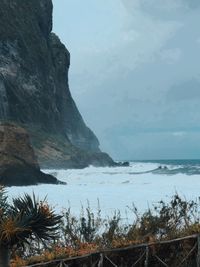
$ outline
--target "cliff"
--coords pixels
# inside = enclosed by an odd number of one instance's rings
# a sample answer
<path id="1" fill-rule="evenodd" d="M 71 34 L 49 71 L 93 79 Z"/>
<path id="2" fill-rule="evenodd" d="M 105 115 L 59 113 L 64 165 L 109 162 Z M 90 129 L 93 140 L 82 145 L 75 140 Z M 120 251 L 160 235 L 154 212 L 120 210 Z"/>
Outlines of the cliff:
<path id="1" fill-rule="evenodd" d="M 53 8 L 51 0 L 0 0 L 0 121 L 5 122 L 9 121 L 17 123 L 28 130 L 34 148 L 40 164 L 45 167 L 84 167 L 90 164 L 99 165 L 110 165 L 115 164 L 107 154 L 100 152 L 98 140 L 94 134 L 85 124 L 72 98 L 68 84 L 68 71 L 70 64 L 70 56 L 69 52 L 52 31 L 52 10 Z"/>
<path id="2" fill-rule="evenodd" d="M 15 125 L 7 124 L 1 124 L 0 127 L 0 184 L 5 186 L 22 185 L 32 185 L 40 183 L 49 183 L 56 184 L 60 183 L 56 178 L 50 175 L 41 172 L 35 155 L 32 146 L 31 146 L 28 133 L 22 128 Z"/>

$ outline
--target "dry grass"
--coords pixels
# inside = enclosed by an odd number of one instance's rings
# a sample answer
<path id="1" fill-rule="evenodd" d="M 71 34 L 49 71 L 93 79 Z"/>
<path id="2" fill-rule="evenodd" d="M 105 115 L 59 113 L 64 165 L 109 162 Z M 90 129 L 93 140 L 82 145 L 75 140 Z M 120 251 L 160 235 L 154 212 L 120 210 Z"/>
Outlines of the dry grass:
<path id="1" fill-rule="evenodd" d="M 194 234 L 200 233 L 200 204 L 199 199 L 196 201 L 188 201 L 177 194 L 172 197 L 169 203 L 166 203 L 162 201 L 158 202 L 157 205 L 140 215 L 137 209 L 133 205 L 132 210 L 135 218 L 132 224 L 127 225 L 123 225 L 120 213 L 116 212 L 113 217 L 105 219 L 101 218 L 101 210 L 95 215 L 88 206 L 79 218 L 76 217 L 71 214 L 71 210 L 69 209 L 64 213 L 62 223 L 60 226 L 60 238 L 49 244 L 48 248 L 44 249 L 42 246 L 38 249 L 33 250 L 33 253 L 29 253 L 21 254 L 21 257 L 15 256 L 11 266 L 13 267 L 22 266 L 39 262 L 43 262 L 70 257 L 83 255 L 109 248 L 120 248 L 135 244 L 146 243 L 150 243 L 163 240 L 169 240 Z"/>

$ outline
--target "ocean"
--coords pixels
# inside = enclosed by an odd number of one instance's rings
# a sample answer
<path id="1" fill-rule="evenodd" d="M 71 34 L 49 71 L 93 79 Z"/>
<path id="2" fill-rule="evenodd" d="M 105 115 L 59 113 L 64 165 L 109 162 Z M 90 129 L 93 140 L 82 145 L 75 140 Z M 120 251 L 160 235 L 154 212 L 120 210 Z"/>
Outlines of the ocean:
<path id="1" fill-rule="evenodd" d="M 11 187 L 6 189 L 10 200 L 14 197 L 28 193 L 33 193 L 41 199 L 46 197 L 51 206 L 59 212 L 70 207 L 73 214 L 77 216 L 81 214 L 82 207 L 85 208 L 89 205 L 91 209 L 95 212 L 100 208 L 103 216 L 112 216 L 116 210 L 121 212 L 123 218 L 130 220 L 133 215 L 131 208 L 134 204 L 141 213 L 162 199 L 167 202 L 170 201 L 171 196 L 177 193 L 187 199 L 197 199 L 200 195 L 200 160 L 154 160 L 146 161 L 131 161 L 129 167 L 95 167 L 91 166 L 85 169 L 51 170 L 43 170 L 47 173 L 50 173 L 54 175 L 60 180 L 67 182 L 67 185 L 53 185 L 43 184 L 35 186 L 19 187 Z"/>

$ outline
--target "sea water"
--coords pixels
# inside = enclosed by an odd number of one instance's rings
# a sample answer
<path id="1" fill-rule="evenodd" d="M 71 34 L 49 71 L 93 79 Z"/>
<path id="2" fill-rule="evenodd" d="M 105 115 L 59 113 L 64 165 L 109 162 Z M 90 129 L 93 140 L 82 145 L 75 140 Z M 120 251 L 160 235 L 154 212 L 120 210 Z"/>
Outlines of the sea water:
<path id="1" fill-rule="evenodd" d="M 43 170 L 47 173 L 55 175 L 58 179 L 67 183 L 67 185 L 55 185 L 43 184 L 35 186 L 19 187 L 11 187 L 7 189 L 8 194 L 10 199 L 17 196 L 21 196 L 25 193 L 33 193 L 41 199 L 47 198 L 48 202 L 59 212 L 70 207 L 73 214 L 79 216 L 83 207 L 89 206 L 95 212 L 100 208 L 103 216 L 112 216 L 116 210 L 120 211 L 123 218 L 127 218 L 131 219 L 133 215 L 131 209 L 134 203 L 140 213 L 144 212 L 149 207 L 156 204 L 161 199 L 168 202 L 172 196 L 176 193 L 187 199 L 197 199 L 200 195 L 200 160 L 165 160 L 161 161 L 131 161 L 129 167 L 95 167 L 91 166 L 85 169 L 51 170 Z"/>

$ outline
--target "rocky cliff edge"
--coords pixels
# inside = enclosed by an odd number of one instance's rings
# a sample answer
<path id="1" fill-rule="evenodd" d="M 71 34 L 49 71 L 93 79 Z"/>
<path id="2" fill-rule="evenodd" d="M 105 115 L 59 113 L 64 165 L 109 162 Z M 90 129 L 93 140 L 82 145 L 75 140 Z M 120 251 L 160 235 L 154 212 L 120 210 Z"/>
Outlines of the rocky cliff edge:
<path id="1" fill-rule="evenodd" d="M 22 128 L 16 125 L 6 124 L 0 124 L 0 185 L 9 186 L 35 185 L 41 183 L 46 183 L 57 184 L 61 183 L 56 178 L 51 175 L 46 174 L 40 171 L 40 169 L 37 160 L 30 142 L 28 133 Z"/>
<path id="2" fill-rule="evenodd" d="M 113 165 L 113 161 L 107 154 L 100 152 L 98 139 L 94 134 L 85 124 L 72 98 L 68 84 L 68 71 L 70 64 L 70 53 L 60 41 L 58 37 L 52 32 L 52 14 L 53 6 L 51 0 L 0 0 L 0 122 L 14 122 L 23 127 L 29 132 L 33 146 L 39 162 L 41 166 L 54 168 L 58 167 L 69 168 L 77 168 L 85 167 L 91 164 L 98 166 Z"/>

